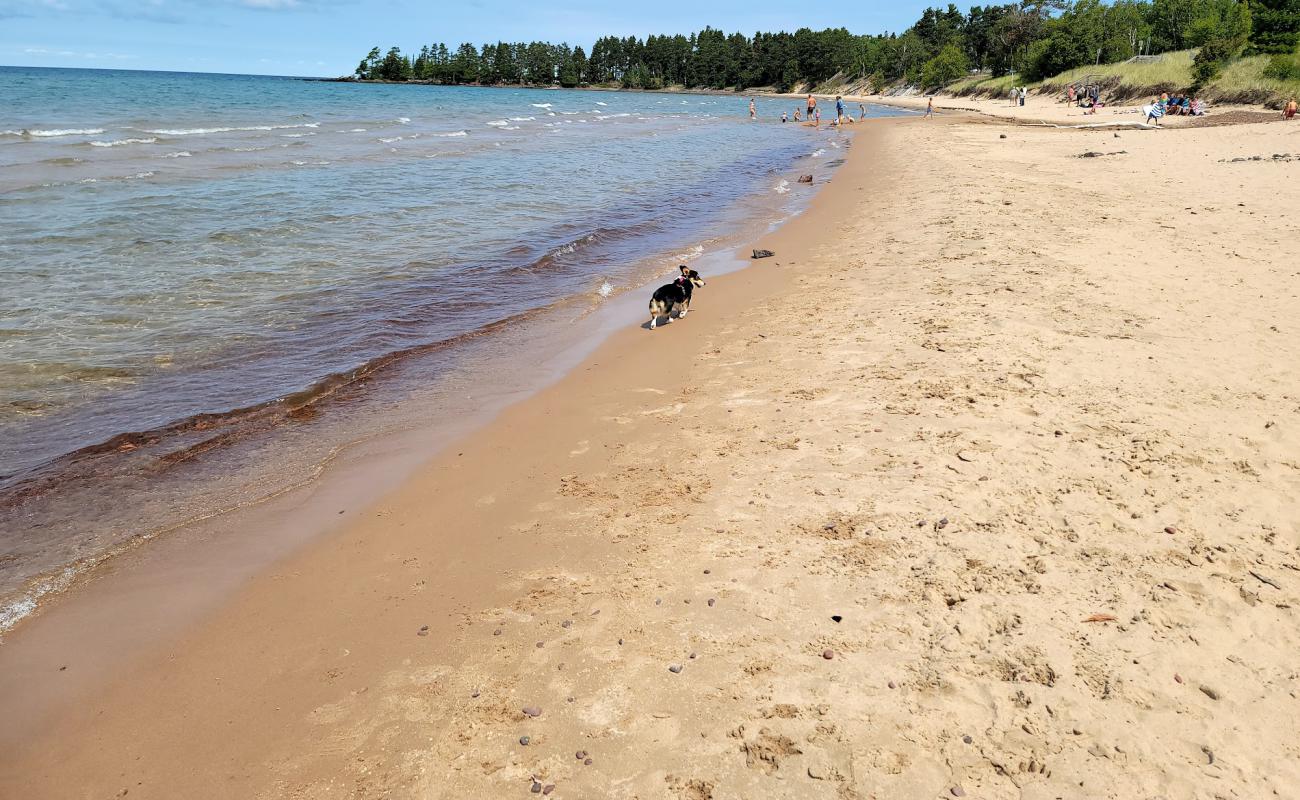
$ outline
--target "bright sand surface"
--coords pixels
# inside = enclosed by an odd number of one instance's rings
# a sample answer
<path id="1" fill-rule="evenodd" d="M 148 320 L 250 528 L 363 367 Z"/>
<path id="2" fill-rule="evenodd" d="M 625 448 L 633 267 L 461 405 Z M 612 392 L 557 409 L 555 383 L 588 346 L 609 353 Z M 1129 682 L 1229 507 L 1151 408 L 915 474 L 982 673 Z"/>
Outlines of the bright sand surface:
<path id="1" fill-rule="evenodd" d="M 1300 150 L 1300 123 L 1124 133 L 1010 127 L 953 115 L 859 125 L 849 160 L 803 215 L 758 243 L 778 255 L 700 289 L 690 316 L 653 333 L 628 325 L 569 376 L 465 439 L 371 509 L 346 509 L 353 522 L 246 584 L 219 611 L 148 653 L 0 756 L 0 798 L 528 797 L 534 781 L 555 797 L 688 798 L 1296 798 L 1300 785 L 1300 624 L 1300 321 L 1300 270 L 1292 221 L 1300 214 L 1300 163 L 1271 156 Z"/>

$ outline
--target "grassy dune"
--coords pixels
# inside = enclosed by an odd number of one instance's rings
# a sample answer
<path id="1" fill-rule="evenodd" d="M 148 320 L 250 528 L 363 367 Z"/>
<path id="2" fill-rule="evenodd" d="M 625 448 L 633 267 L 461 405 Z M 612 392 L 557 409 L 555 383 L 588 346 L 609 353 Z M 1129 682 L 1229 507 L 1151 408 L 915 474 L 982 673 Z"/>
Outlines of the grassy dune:
<path id="1" fill-rule="evenodd" d="M 1125 62 L 1076 68 L 1040 82 L 1027 84 L 1031 90 L 1050 93 L 1061 92 L 1071 83 L 1094 81 L 1103 84 L 1105 97 L 1112 101 L 1136 99 L 1168 92 L 1189 91 L 1193 86 L 1192 67 L 1194 50 L 1165 53 L 1153 61 Z M 1263 73 L 1269 61 L 1268 56 L 1252 56 L 1236 60 L 1226 67 L 1222 74 L 1198 93 L 1211 102 L 1235 102 L 1279 106 L 1290 96 L 1300 96 L 1300 81 L 1283 82 L 1264 78 Z M 944 92 L 957 96 L 974 96 L 997 97 L 1006 95 L 1012 86 L 1021 85 L 1017 75 L 998 77 L 972 76 L 950 85 Z"/>

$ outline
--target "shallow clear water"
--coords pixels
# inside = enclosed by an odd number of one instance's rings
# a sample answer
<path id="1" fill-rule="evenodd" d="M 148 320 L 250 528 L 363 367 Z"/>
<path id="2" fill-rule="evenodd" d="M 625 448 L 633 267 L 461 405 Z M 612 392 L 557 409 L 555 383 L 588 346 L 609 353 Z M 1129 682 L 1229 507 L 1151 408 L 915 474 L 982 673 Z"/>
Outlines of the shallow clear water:
<path id="1" fill-rule="evenodd" d="M 243 446 L 240 471 L 270 445 L 255 437 L 313 413 L 317 400 L 356 390 L 407 355 L 430 356 L 416 382 L 453 374 L 461 351 L 490 338 L 557 308 L 593 303 L 699 252 L 729 226 L 778 219 L 793 206 L 781 178 L 802 158 L 834 159 L 830 135 L 778 122 L 789 101 L 759 100 L 760 122 L 747 119 L 747 99 L 739 97 L 416 86 L 351 85 L 254 76 L 0 68 L 0 559 L 0 598 L 33 575 L 92 555 L 116 542 L 211 511 L 216 495 L 230 496 L 229 475 L 205 471 L 204 489 L 167 483 L 171 471 L 228 462 L 232 446 Z M 129 496 L 157 515 L 111 512 L 73 522 L 68 511 Z M 339 443 L 330 440 L 303 462 L 318 465 Z"/>

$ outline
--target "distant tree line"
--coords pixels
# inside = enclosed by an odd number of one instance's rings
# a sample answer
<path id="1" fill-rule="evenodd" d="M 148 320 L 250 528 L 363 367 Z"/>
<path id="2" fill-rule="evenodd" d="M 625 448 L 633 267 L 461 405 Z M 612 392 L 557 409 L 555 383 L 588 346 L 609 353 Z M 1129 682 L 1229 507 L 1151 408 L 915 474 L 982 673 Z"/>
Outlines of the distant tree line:
<path id="1" fill-rule="evenodd" d="M 1300 0 L 1023 0 L 1017 3 L 972 7 L 964 14 L 954 5 L 926 9 L 917 22 L 901 34 L 855 35 L 842 28 L 747 35 L 708 28 L 689 35 L 652 35 L 646 38 L 606 36 L 596 40 L 589 53 L 580 46 L 545 43 L 462 44 L 453 51 L 444 44 L 426 45 L 413 57 L 394 47 L 384 53 L 374 47 L 354 72 L 359 79 L 490 85 L 612 85 L 635 89 L 772 87 L 785 92 L 799 85 L 816 86 L 834 78 L 844 81 L 868 81 L 879 87 L 902 80 L 928 87 L 943 86 L 975 70 L 998 76 L 1016 72 L 1031 82 L 1082 65 L 1121 61 L 1136 56 L 1198 47 L 1197 76 L 1208 79 L 1227 61 L 1245 51 L 1290 54 L 1295 51 L 1300 24 Z"/>

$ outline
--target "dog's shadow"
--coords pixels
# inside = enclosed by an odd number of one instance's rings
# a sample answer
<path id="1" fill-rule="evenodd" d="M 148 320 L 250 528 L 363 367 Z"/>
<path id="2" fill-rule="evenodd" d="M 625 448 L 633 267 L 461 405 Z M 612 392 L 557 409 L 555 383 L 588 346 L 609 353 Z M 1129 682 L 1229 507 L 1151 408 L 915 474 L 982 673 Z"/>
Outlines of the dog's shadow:
<path id="1" fill-rule="evenodd" d="M 650 321 L 643 322 L 640 327 L 644 330 L 650 331 L 665 327 L 671 323 L 680 322 L 681 318 L 676 316 L 673 317 L 659 318 L 667 320 L 657 324 L 656 328 L 650 328 Z"/>

